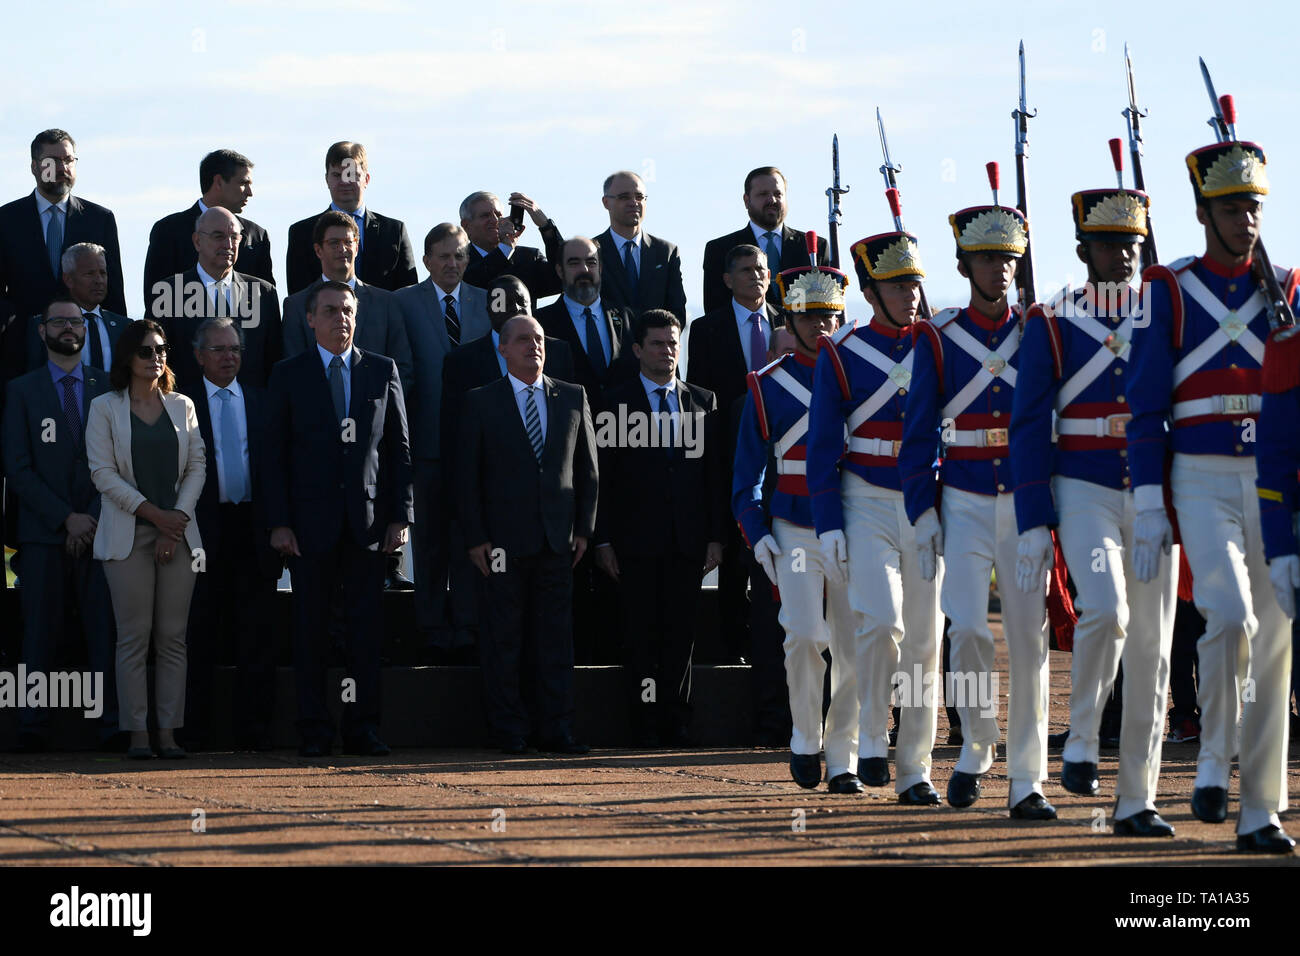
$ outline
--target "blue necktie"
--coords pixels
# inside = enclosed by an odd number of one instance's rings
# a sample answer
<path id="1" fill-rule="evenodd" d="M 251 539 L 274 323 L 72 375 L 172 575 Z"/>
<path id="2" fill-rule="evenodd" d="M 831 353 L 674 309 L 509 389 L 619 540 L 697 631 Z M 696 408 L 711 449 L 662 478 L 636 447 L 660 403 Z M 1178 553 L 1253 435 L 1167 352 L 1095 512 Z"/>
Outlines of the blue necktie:
<path id="1" fill-rule="evenodd" d="M 780 271 L 780 254 L 775 243 L 776 232 L 769 232 L 762 233 L 766 241 L 765 248 L 769 271 L 774 278 Z"/>
<path id="2" fill-rule="evenodd" d="M 671 460 L 675 457 L 674 431 L 671 415 L 671 410 L 667 397 L 668 389 L 665 385 L 655 389 L 657 396 L 657 405 L 656 412 L 659 423 L 660 437 L 660 447 L 664 450 L 667 457 Z"/>
<path id="3" fill-rule="evenodd" d="M 80 412 L 77 401 L 75 390 L 76 379 L 73 375 L 69 374 L 60 379 L 63 386 L 62 406 L 65 418 L 73 436 L 74 445 L 79 446 L 82 436 Z"/>
<path id="4" fill-rule="evenodd" d="M 639 277 L 633 253 L 634 244 L 631 240 L 624 244 L 624 265 L 627 276 L 631 300 L 634 305 L 638 296 L 638 289 Z"/>
<path id="5" fill-rule="evenodd" d="M 239 438 L 235 412 L 232 405 L 233 395 L 229 388 L 221 388 L 218 393 L 222 400 L 221 430 L 222 468 L 228 500 L 232 503 L 242 502 L 245 496 L 245 486 L 242 464 L 242 450 Z"/>
<path id="6" fill-rule="evenodd" d="M 343 364 L 341 356 L 334 356 L 330 363 L 329 383 L 337 418 L 341 424 L 346 415 L 347 411 L 344 385 L 342 372 Z"/>
<path id="7" fill-rule="evenodd" d="M 603 379 L 607 369 L 607 365 L 603 345 L 598 332 L 594 315 L 589 307 L 584 307 L 582 314 L 585 320 L 585 327 L 586 347 L 591 364 L 598 377 Z"/>
<path id="8" fill-rule="evenodd" d="M 62 275 L 61 260 L 64 231 L 62 218 L 63 212 L 58 206 L 52 206 L 46 232 L 47 251 L 51 268 L 56 280 L 60 280 Z"/>

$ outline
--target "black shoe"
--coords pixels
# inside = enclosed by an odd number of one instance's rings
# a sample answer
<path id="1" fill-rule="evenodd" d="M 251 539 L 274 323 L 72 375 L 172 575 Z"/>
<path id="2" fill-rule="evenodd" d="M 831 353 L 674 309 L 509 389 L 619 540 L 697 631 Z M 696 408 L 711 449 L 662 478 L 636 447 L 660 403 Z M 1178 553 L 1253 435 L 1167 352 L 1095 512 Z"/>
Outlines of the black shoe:
<path id="1" fill-rule="evenodd" d="M 757 734 L 752 745 L 758 749 L 769 749 L 784 750 L 790 746 L 790 737 L 788 733 L 783 734 L 776 732 L 765 731 Z"/>
<path id="2" fill-rule="evenodd" d="M 1079 762 L 1063 761 L 1061 776 L 1061 782 L 1064 789 L 1073 794 L 1088 796 L 1096 795 L 1099 791 L 1098 769 L 1097 764 L 1089 762 Z"/>
<path id="3" fill-rule="evenodd" d="M 963 734 L 960 726 L 951 726 L 947 738 L 947 745 L 952 746 L 961 746 L 964 742 Z"/>
<path id="4" fill-rule="evenodd" d="M 127 759 L 140 760 L 144 760 L 153 759 L 154 755 L 153 750 L 149 746 L 139 747 L 132 746 L 127 748 L 126 755 Z"/>
<path id="5" fill-rule="evenodd" d="M 162 759 L 174 760 L 185 759 L 186 755 L 186 750 L 179 746 L 174 746 L 161 748 L 159 754 Z"/>
<path id="6" fill-rule="evenodd" d="M 898 795 L 898 802 L 905 805 L 916 806 L 935 806 L 941 803 L 941 797 L 929 782 L 921 781 Z"/>
<path id="7" fill-rule="evenodd" d="M 307 758 L 320 758 L 330 756 L 331 749 L 329 744 L 319 741 L 311 741 L 302 743 L 298 751 L 299 756 Z"/>
<path id="8" fill-rule="evenodd" d="M 1196 787 L 1191 798 L 1191 808 L 1193 813 L 1200 821 L 1208 823 L 1221 823 L 1226 820 L 1227 810 L 1228 793 L 1225 788 L 1217 787 Z"/>
<path id="9" fill-rule="evenodd" d="M 505 738 L 500 749 L 503 754 L 514 756 L 533 754 L 537 753 L 536 748 L 530 746 L 526 739 L 522 737 Z"/>
<path id="10" fill-rule="evenodd" d="M 1236 846 L 1238 850 L 1254 852 L 1282 854 L 1291 854 L 1297 844 L 1279 827 L 1271 824 L 1250 833 L 1237 835 Z"/>
<path id="11" fill-rule="evenodd" d="M 964 808 L 972 805 L 980 798 L 982 789 L 979 775 L 958 771 L 954 771 L 950 779 L 947 790 L 947 797 L 949 805 L 958 808 Z"/>
<path id="12" fill-rule="evenodd" d="M 790 769 L 792 779 L 801 787 L 807 789 L 815 789 L 820 784 L 822 777 L 820 754 L 791 754 Z"/>
<path id="13" fill-rule="evenodd" d="M 862 794 L 865 789 L 860 779 L 854 774 L 846 772 L 831 779 L 828 785 L 828 792 L 834 794 Z"/>
<path id="14" fill-rule="evenodd" d="M 97 751 L 103 753 L 124 754 L 129 746 L 129 734 L 124 731 L 118 731 L 102 738 L 97 745 Z"/>
<path id="15" fill-rule="evenodd" d="M 376 757 L 389 755 L 392 751 L 387 744 L 382 741 L 374 731 L 367 731 L 362 735 L 353 739 L 349 742 L 345 742 L 344 754 Z"/>
<path id="16" fill-rule="evenodd" d="M 42 753 L 48 751 L 48 744 L 44 737 L 30 732 L 21 732 L 17 743 L 10 752 L 22 754 L 29 754 Z"/>
<path id="17" fill-rule="evenodd" d="M 390 591 L 411 591 L 415 589 L 415 584 L 404 576 L 399 569 L 393 569 L 386 575 L 385 580 L 384 589 Z"/>
<path id="18" fill-rule="evenodd" d="M 1057 819 L 1057 812 L 1041 793 L 1032 793 L 1015 806 L 1010 808 L 1010 818 L 1039 821 L 1052 820 Z"/>
<path id="19" fill-rule="evenodd" d="M 887 785 L 890 781 L 890 776 L 888 762 L 886 758 L 877 757 L 873 758 L 860 758 L 858 764 L 857 776 L 865 786 L 878 787 Z"/>
<path id="20" fill-rule="evenodd" d="M 1114 834 L 1118 836 L 1151 837 L 1174 837 L 1175 829 L 1160 817 L 1156 810 L 1146 809 L 1132 816 L 1114 822 Z"/>
<path id="21" fill-rule="evenodd" d="M 688 747 L 693 745 L 690 733 L 685 726 L 677 725 L 666 728 L 661 735 L 662 740 L 666 746 L 678 748 Z"/>
<path id="22" fill-rule="evenodd" d="M 577 741 L 571 734 L 566 734 L 561 737 L 539 742 L 539 750 L 546 753 L 573 755 L 584 755 L 590 753 L 590 747 Z"/>
<path id="23" fill-rule="evenodd" d="M 1054 734 L 1047 735 L 1047 746 L 1048 752 L 1061 752 L 1064 748 L 1069 735 L 1069 730 Z"/>

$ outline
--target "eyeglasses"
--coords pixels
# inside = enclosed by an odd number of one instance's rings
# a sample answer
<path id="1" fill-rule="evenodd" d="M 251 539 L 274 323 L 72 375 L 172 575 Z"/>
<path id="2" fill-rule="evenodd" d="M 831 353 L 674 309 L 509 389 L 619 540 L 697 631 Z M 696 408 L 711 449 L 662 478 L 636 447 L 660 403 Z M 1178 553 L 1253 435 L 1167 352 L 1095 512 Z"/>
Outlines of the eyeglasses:
<path id="1" fill-rule="evenodd" d="M 145 345 L 137 348 L 135 354 L 137 358 L 148 360 L 152 359 L 156 356 L 165 360 L 169 348 L 165 345 L 151 346 Z"/>
<path id="2" fill-rule="evenodd" d="M 644 202 L 648 199 L 647 195 L 639 192 L 633 193 L 624 192 L 616 195 L 607 195 L 606 198 L 614 199 L 623 202 L 634 200 L 637 202 Z"/>
<path id="3" fill-rule="evenodd" d="M 325 240 L 321 244 L 332 251 L 336 251 L 344 247 L 351 248 L 357 245 L 357 239 L 354 237 L 336 238 Z"/>
<path id="4" fill-rule="evenodd" d="M 236 355 L 241 354 L 244 349 L 241 345 L 234 345 L 232 346 L 204 346 L 201 350 L 217 355 L 225 354 Z"/>
<path id="5" fill-rule="evenodd" d="M 50 328 L 55 330 L 59 330 L 70 327 L 74 329 L 81 329 L 85 327 L 85 318 L 77 317 L 75 318 L 51 318 L 46 320 L 45 324 Z"/>

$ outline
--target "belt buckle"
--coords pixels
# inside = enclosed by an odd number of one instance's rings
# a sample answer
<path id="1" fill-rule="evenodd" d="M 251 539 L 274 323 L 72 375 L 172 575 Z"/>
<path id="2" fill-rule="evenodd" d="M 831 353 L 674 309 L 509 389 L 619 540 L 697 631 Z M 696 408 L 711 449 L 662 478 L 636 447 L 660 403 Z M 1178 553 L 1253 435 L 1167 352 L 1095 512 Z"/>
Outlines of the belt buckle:
<path id="1" fill-rule="evenodd" d="M 892 440 L 890 443 L 892 457 L 898 458 L 901 447 L 901 440 Z"/>
<path id="2" fill-rule="evenodd" d="M 1003 446 L 1008 444 L 1008 428 L 1004 427 L 998 428 L 989 428 L 984 430 L 985 438 L 985 447 Z"/>
<path id="3" fill-rule="evenodd" d="M 1122 413 L 1113 415 L 1107 417 L 1107 433 L 1109 437 L 1116 438 L 1122 438 L 1126 437 L 1126 428 L 1127 422 L 1132 418 L 1131 414 Z"/>
<path id="4" fill-rule="evenodd" d="M 1239 413 L 1245 413 L 1249 411 L 1249 395 L 1226 395 L 1222 396 L 1224 412 L 1228 414 Z"/>

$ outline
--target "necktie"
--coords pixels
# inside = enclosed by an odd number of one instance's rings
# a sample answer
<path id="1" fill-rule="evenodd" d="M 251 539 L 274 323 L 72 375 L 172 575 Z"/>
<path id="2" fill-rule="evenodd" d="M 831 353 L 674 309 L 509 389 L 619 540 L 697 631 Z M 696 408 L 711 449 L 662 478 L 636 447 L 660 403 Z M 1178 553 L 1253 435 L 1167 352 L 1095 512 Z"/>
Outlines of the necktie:
<path id="1" fill-rule="evenodd" d="M 212 287 L 212 307 L 214 316 L 227 317 L 231 314 L 229 306 L 229 285 L 225 279 L 216 281 Z"/>
<path id="2" fill-rule="evenodd" d="M 73 437 L 74 444 L 80 445 L 81 439 L 81 420 L 75 390 L 76 378 L 69 374 L 60 379 L 63 387 L 62 406 L 66 421 Z"/>
<path id="3" fill-rule="evenodd" d="M 95 368 L 107 370 L 96 316 L 94 312 L 85 312 L 83 315 L 90 352 L 90 364 Z"/>
<path id="4" fill-rule="evenodd" d="M 337 418 L 341 422 L 346 416 L 346 405 L 345 392 L 342 372 L 343 364 L 341 356 L 335 356 L 330 363 L 329 383 Z"/>
<path id="5" fill-rule="evenodd" d="M 357 226 L 357 249 L 354 261 L 354 272 L 359 274 L 361 257 L 364 250 L 364 214 L 359 210 L 352 214 Z"/>
<path id="6" fill-rule="evenodd" d="M 766 363 L 767 344 L 764 337 L 761 322 L 761 315 L 756 312 L 750 315 L 750 370 L 757 370 L 762 368 Z"/>
<path id="7" fill-rule="evenodd" d="M 766 254 L 769 271 L 774 278 L 780 271 L 780 253 L 774 241 L 776 233 L 770 231 L 762 234 L 766 241 L 764 247 Z"/>
<path id="8" fill-rule="evenodd" d="M 448 336 L 453 346 L 458 346 L 460 342 L 461 329 L 456 310 L 454 297 L 449 294 L 444 296 L 446 325 Z"/>
<path id="9" fill-rule="evenodd" d="M 222 467 L 227 497 L 230 502 L 237 503 L 243 501 L 245 494 L 241 447 L 238 434 L 236 415 L 232 404 L 233 394 L 228 388 L 221 388 L 218 393 L 222 400 L 221 431 Z"/>
<path id="10" fill-rule="evenodd" d="M 56 280 L 61 279 L 62 273 L 61 262 L 62 248 L 64 236 L 63 213 L 62 209 L 56 205 L 51 207 L 46 233 L 48 260 Z"/>
<path id="11" fill-rule="evenodd" d="M 624 253 L 623 262 L 627 276 L 631 299 L 634 304 L 637 299 L 639 277 L 633 253 L 634 242 L 629 241 L 624 244 Z"/>
<path id="12" fill-rule="evenodd" d="M 526 390 L 525 409 L 525 422 L 527 434 L 537 459 L 540 464 L 542 457 L 544 441 L 539 414 L 533 393 L 537 389 L 533 386 L 528 386 Z"/>
<path id="13" fill-rule="evenodd" d="M 583 312 L 587 350 L 590 361 L 599 378 L 603 378 L 607 368 L 604 350 L 597 328 L 594 315 L 589 307 L 584 307 Z"/>
<path id="14" fill-rule="evenodd" d="M 674 433 L 670 407 L 667 398 L 668 387 L 661 386 L 655 389 L 657 397 L 657 419 L 659 424 L 660 438 L 660 446 L 670 460 L 674 458 L 676 449 L 673 438 Z"/>

